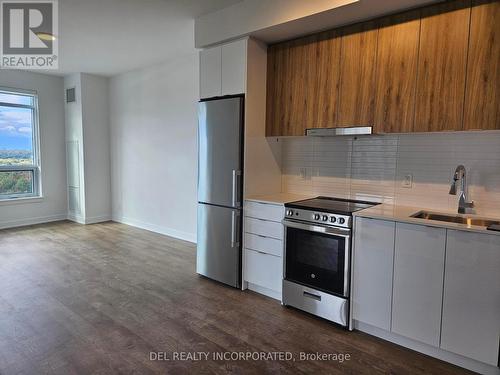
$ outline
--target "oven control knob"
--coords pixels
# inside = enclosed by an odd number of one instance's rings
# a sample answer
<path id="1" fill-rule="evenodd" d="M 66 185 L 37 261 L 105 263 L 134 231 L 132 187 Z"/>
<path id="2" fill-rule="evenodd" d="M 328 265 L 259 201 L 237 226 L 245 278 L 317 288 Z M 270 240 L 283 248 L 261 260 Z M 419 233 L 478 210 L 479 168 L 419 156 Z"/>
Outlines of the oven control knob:
<path id="1" fill-rule="evenodd" d="M 337 220 L 335 216 L 332 216 L 330 219 L 331 223 L 335 223 Z"/>
<path id="2" fill-rule="evenodd" d="M 327 215 L 323 215 L 322 220 L 326 222 L 327 220 L 328 222 L 328 216 Z"/>
<path id="3" fill-rule="evenodd" d="M 320 220 L 320 215 L 318 214 L 314 214 L 314 220 Z"/>
<path id="4" fill-rule="evenodd" d="M 345 223 L 345 219 L 343 218 L 339 218 L 338 221 L 338 223 L 342 225 L 343 224 Z"/>
<path id="5" fill-rule="evenodd" d="M 287 212 L 287 216 L 293 216 L 294 212 L 293 210 L 288 210 Z"/>

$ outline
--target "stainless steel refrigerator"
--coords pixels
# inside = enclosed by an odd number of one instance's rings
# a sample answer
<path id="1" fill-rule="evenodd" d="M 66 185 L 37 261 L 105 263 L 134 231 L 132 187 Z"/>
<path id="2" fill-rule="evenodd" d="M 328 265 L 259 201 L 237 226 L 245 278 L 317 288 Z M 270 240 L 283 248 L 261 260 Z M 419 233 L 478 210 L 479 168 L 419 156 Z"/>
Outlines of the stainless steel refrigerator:
<path id="1" fill-rule="evenodd" d="M 243 96 L 238 96 L 206 100 L 199 102 L 199 126 L 198 130 L 199 158 L 198 187 L 197 262 L 196 269 L 197 273 L 237 288 L 241 285 L 241 256 L 242 188 L 243 176 L 242 172 L 243 152 Z"/>

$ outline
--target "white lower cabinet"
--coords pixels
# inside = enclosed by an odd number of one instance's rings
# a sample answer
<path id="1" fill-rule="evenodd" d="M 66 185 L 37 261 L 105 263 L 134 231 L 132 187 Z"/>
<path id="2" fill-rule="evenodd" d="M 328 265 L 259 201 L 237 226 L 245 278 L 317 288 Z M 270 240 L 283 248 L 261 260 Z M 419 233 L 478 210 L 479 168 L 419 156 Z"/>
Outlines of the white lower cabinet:
<path id="1" fill-rule="evenodd" d="M 395 222 L 364 218 L 356 218 L 353 258 L 353 319 L 390 331 L 391 323 L 393 269 Z"/>
<path id="2" fill-rule="evenodd" d="M 272 255 L 248 249 L 245 249 L 245 274 L 246 281 L 255 285 L 263 287 L 276 292 L 281 293 L 282 289 L 283 263 L 282 258 Z"/>
<path id="3" fill-rule="evenodd" d="M 281 223 L 284 217 L 284 206 L 251 201 L 246 201 L 244 205 L 244 216 L 250 218 L 255 218 L 270 222 Z"/>
<path id="4" fill-rule="evenodd" d="M 500 352 L 500 235 L 484 233 L 478 233 L 412 224 L 356 217 L 353 257 L 353 289 L 352 298 L 353 318 L 360 329 L 400 344 L 404 335 L 404 345 L 416 350 L 425 347 L 424 353 L 435 353 L 437 357 L 482 373 L 499 374 L 498 364 Z M 457 354 L 463 357 L 457 363 Z"/>
<path id="5" fill-rule="evenodd" d="M 246 233 L 256 234 L 261 235 L 279 240 L 283 240 L 284 231 L 284 227 L 281 222 L 277 222 L 266 220 L 247 217 L 245 218 L 246 225 L 245 229 Z"/>
<path id="6" fill-rule="evenodd" d="M 281 221 L 284 216 L 284 205 L 251 201 L 245 201 L 244 208 L 244 236 L 243 245 L 244 249 L 243 260 L 243 275 L 244 281 L 249 289 L 281 301 L 283 270 L 283 244 L 284 230 Z"/>
<path id="7" fill-rule="evenodd" d="M 397 223 L 396 227 L 392 314 L 392 332 L 435 346 L 439 346 L 444 272 L 444 260 L 446 241 L 446 229 L 401 223 Z"/>
<path id="8" fill-rule="evenodd" d="M 249 233 L 245 233 L 245 248 L 259 252 L 265 253 L 279 257 L 282 257 L 283 253 L 283 241 L 273 238 L 262 235 L 258 235 Z"/>
<path id="9" fill-rule="evenodd" d="M 448 230 L 445 269 L 444 293 L 441 344 L 441 348 L 497 367 L 499 357 L 500 329 L 500 236 L 480 234 L 453 230 Z"/>

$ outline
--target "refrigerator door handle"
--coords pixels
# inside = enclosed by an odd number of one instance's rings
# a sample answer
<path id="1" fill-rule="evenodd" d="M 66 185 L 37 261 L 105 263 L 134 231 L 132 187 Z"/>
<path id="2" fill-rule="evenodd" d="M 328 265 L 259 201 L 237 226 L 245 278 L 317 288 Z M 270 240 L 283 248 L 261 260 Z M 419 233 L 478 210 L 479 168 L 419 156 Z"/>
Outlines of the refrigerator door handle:
<path id="1" fill-rule="evenodd" d="M 239 224 L 238 226 L 240 212 L 234 211 L 233 210 L 231 219 L 232 223 L 231 228 L 231 246 L 232 248 L 241 246 L 240 245 L 239 238 Z"/>
<path id="2" fill-rule="evenodd" d="M 233 207 L 237 207 L 238 209 L 241 205 L 241 202 L 239 198 L 240 193 L 239 189 L 240 183 L 239 184 L 241 174 L 242 174 L 240 170 L 232 170 L 232 203 Z"/>

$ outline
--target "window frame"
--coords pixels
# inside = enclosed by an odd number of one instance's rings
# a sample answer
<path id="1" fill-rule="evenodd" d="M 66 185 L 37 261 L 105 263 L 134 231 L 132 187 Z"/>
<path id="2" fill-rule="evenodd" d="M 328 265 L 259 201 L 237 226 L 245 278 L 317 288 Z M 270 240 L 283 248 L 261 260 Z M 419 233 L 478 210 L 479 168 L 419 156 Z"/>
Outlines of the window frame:
<path id="1" fill-rule="evenodd" d="M 0 194 L 0 201 L 12 201 L 17 199 L 36 198 L 42 197 L 41 180 L 41 169 L 40 146 L 39 118 L 38 99 L 38 95 L 37 91 L 6 87 L 0 86 L 0 93 L 15 95 L 23 95 L 32 97 L 32 105 L 10 103 L 0 102 L 0 107 L 21 108 L 31 110 L 32 116 L 32 157 L 33 163 L 29 165 L 11 166 L 4 166 L 0 165 L 0 172 L 31 172 L 33 189 L 32 193 L 16 194 Z"/>

